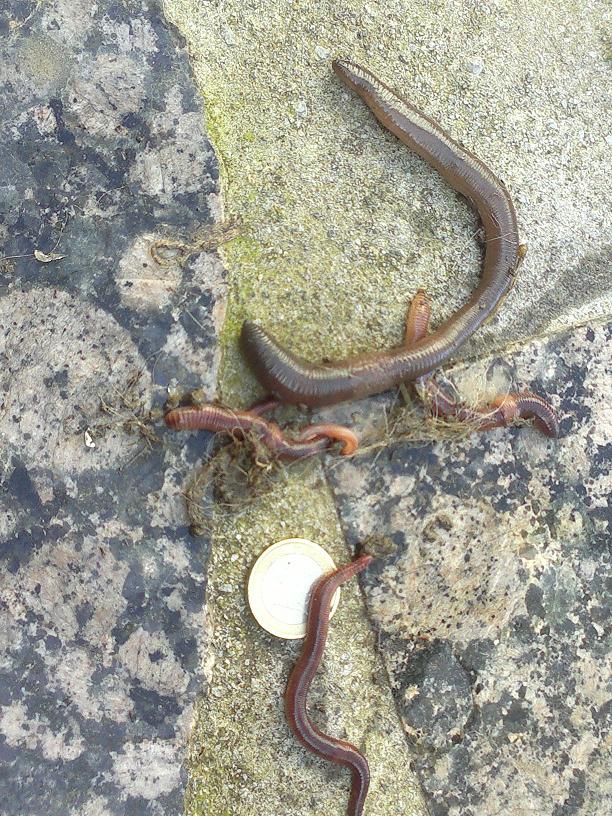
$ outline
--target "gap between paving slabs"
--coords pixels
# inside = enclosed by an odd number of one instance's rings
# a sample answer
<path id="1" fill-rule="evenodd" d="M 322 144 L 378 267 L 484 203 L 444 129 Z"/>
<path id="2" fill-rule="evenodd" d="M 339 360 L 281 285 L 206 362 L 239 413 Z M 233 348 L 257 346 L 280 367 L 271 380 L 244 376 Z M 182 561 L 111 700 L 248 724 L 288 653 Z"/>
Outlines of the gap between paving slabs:
<path id="1" fill-rule="evenodd" d="M 229 514 L 218 509 L 215 514 L 207 600 L 206 639 L 208 690 L 198 704 L 196 723 L 192 739 L 186 811 L 189 816 L 266 813 L 272 816 L 309 816 L 313 813 L 342 813 L 346 810 L 350 773 L 317 759 L 297 745 L 285 721 L 282 696 L 289 673 L 299 653 L 300 641 L 283 641 L 267 634 L 254 620 L 247 607 L 245 589 L 247 574 L 255 559 L 269 543 L 298 534 L 319 542 L 339 564 L 349 559 L 333 503 L 319 463 L 312 461 L 288 469 L 274 489 L 240 511 Z M 326 655 L 311 697 L 313 716 L 324 730 L 359 744 L 370 761 L 373 783 L 368 801 L 368 816 L 424 814 L 421 796 L 410 767 L 411 756 L 390 694 L 387 675 L 377 654 L 375 637 L 356 581 L 343 587 L 340 607 L 332 623 Z"/>

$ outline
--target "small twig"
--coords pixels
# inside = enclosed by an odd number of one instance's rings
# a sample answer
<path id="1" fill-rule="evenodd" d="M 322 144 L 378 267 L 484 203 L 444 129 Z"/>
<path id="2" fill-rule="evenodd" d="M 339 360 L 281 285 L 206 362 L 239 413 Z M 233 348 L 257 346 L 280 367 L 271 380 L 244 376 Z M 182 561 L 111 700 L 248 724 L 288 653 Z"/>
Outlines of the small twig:
<path id="1" fill-rule="evenodd" d="M 149 249 L 149 254 L 156 263 L 161 266 L 169 266 L 176 262 L 182 265 L 192 256 L 201 252 L 214 250 L 219 246 L 239 236 L 239 227 L 236 219 L 229 219 L 204 231 L 200 237 L 196 237 L 191 243 L 171 238 L 164 238 L 158 239 L 152 243 Z"/>

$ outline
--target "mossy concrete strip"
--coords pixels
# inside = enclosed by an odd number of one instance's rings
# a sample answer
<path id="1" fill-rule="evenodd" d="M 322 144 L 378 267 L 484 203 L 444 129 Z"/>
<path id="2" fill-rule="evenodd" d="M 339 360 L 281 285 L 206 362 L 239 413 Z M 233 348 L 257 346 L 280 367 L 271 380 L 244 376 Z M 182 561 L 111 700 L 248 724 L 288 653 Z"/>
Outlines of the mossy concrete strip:
<path id="1" fill-rule="evenodd" d="M 568 326 L 611 311 L 609 257 L 606 242 L 610 224 L 606 179 L 610 174 L 603 109 L 609 80 L 599 31 L 605 3 L 548 2 L 531 7 L 507 1 L 482 5 L 399 1 L 343 2 L 229 0 L 221 5 L 190 0 L 165 0 L 165 11 L 186 37 L 206 104 L 209 132 L 221 162 L 226 207 L 243 219 L 244 238 L 223 252 L 234 283 L 226 332 L 225 396 L 244 393 L 247 376 L 234 342 L 243 317 L 257 318 L 293 349 L 315 360 L 380 347 L 399 341 L 407 300 L 422 285 L 434 296 L 434 320 L 448 316 L 464 299 L 478 277 L 477 218 L 434 172 L 378 126 L 359 99 L 348 93 L 329 69 L 332 56 L 347 55 L 366 65 L 407 96 L 477 154 L 506 182 L 516 202 L 522 236 L 530 248 L 517 285 L 497 318 L 466 350 L 469 355 L 501 347 L 508 342 Z"/>
<path id="2" fill-rule="evenodd" d="M 318 760 L 297 744 L 285 721 L 282 697 L 289 673 L 300 651 L 301 641 L 284 641 L 264 633 L 249 612 L 245 594 L 246 577 L 256 557 L 270 543 L 290 536 L 305 536 L 322 544 L 339 564 L 347 560 L 346 549 L 320 468 L 311 463 L 291 468 L 273 491 L 236 515 L 218 514 L 209 570 L 207 619 L 208 695 L 200 701 L 192 746 L 192 763 L 186 806 L 188 816 L 235 816 L 258 813 L 274 816 L 342 813 L 346 810 L 350 777 L 347 771 Z M 323 663 L 311 696 L 313 717 L 323 730 L 360 745 L 370 762 L 372 781 L 367 807 L 368 816 L 423 814 L 423 804 L 410 767 L 411 756 L 398 722 L 386 675 L 374 650 L 374 636 L 355 580 L 343 587 L 340 605 L 332 623 Z"/>

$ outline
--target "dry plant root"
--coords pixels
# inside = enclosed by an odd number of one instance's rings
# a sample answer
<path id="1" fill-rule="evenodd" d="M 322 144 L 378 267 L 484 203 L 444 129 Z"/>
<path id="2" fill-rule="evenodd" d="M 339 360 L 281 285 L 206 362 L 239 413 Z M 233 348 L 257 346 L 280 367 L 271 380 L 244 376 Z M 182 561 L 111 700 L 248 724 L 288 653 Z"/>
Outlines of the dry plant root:
<path id="1" fill-rule="evenodd" d="M 240 231 L 238 222 L 234 219 L 229 219 L 217 225 L 204 229 L 190 242 L 169 238 L 158 239 L 151 244 L 149 251 L 151 257 L 159 266 L 169 266 L 177 262 L 181 265 L 185 264 L 192 256 L 207 251 L 211 251 L 237 237 Z"/>

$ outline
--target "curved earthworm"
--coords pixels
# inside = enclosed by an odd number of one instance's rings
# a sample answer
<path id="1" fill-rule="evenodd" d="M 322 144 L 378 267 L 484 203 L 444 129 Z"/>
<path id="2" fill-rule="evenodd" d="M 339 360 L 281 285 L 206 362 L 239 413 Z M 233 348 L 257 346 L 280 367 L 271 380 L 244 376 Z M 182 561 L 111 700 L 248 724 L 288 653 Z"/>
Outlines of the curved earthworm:
<path id="1" fill-rule="evenodd" d="M 532 420 L 535 426 L 545 435 L 552 438 L 559 437 L 559 422 L 555 411 L 547 401 L 537 395 L 530 392 L 520 392 L 498 397 L 490 403 L 489 408 L 484 408 L 478 412 L 483 414 L 484 421 L 479 426 L 480 430 L 500 426 L 507 426 L 517 419 Z"/>
<path id="2" fill-rule="evenodd" d="M 304 442 L 312 440 L 318 437 L 326 437 L 331 440 L 344 443 L 340 453 L 345 456 L 351 455 L 357 450 L 358 444 L 358 440 L 355 434 L 349 429 L 343 426 L 327 423 L 322 423 L 308 426 L 296 434 L 296 441 Z"/>
<path id="3" fill-rule="evenodd" d="M 486 247 L 481 280 L 465 305 L 434 332 L 410 348 L 405 345 L 386 351 L 322 365 L 313 364 L 284 349 L 256 323 L 248 321 L 242 326 L 241 341 L 245 355 L 258 378 L 269 390 L 284 401 L 311 406 L 324 406 L 381 392 L 406 381 L 414 380 L 440 366 L 490 317 L 513 284 L 516 271 L 525 250 L 519 243 L 515 211 L 507 189 L 485 164 L 455 141 L 432 120 L 394 92 L 367 70 L 349 61 L 334 61 L 333 69 L 346 85 L 358 93 L 380 122 L 440 173 L 456 191 L 465 196 L 477 210 L 483 225 Z"/>
<path id="4" fill-rule="evenodd" d="M 531 420 L 541 433 L 551 438 L 557 438 L 559 434 L 559 422 L 556 412 L 546 400 L 531 392 L 510 393 L 498 396 L 486 405 L 473 407 L 461 405 L 445 393 L 436 383 L 433 377 L 419 379 L 415 385 L 417 392 L 434 416 L 453 417 L 479 431 L 508 426 L 518 420 Z"/>
<path id="5" fill-rule="evenodd" d="M 164 419 L 167 425 L 175 430 L 204 430 L 242 435 L 252 433 L 259 437 L 265 446 L 281 459 L 290 460 L 308 457 L 326 449 L 333 440 L 342 442 L 341 455 L 348 455 L 354 452 L 358 445 L 357 437 L 347 428 L 333 424 L 308 426 L 299 433 L 295 440 L 287 438 L 278 425 L 263 418 L 259 413 L 274 407 L 272 403 L 266 402 L 257 407 L 254 412 L 233 410 L 218 405 L 210 404 L 174 408 L 166 413 Z"/>
<path id="6" fill-rule="evenodd" d="M 427 404 L 432 414 L 445 417 L 453 416 L 460 421 L 473 425 L 474 429 L 483 430 L 507 426 L 518 419 L 532 419 L 536 427 L 546 436 L 556 438 L 559 433 L 559 422 L 553 407 L 544 399 L 530 392 L 511 393 L 497 397 L 487 405 L 479 407 L 462 406 L 444 392 L 437 384 L 433 375 L 429 374 L 417 379 L 415 389 L 422 401 Z M 415 294 L 407 314 L 404 341 L 407 346 L 415 344 L 427 335 L 430 315 L 430 301 L 422 288 Z"/>
<path id="7" fill-rule="evenodd" d="M 361 816 L 369 785 L 369 768 L 366 758 L 350 743 L 324 734 L 311 722 L 307 710 L 307 697 L 312 682 L 321 661 L 328 633 L 331 602 L 337 588 L 366 567 L 374 559 L 369 555 L 364 555 L 319 580 L 315 585 L 310 596 L 306 637 L 304 641 L 301 654 L 290 676 L 285 694 L 285 711 L 287 720 L 293 732 L 305 747 L 324 759 L 347 767 L 351 770 L 352 780 L 348 816 Z"/>

